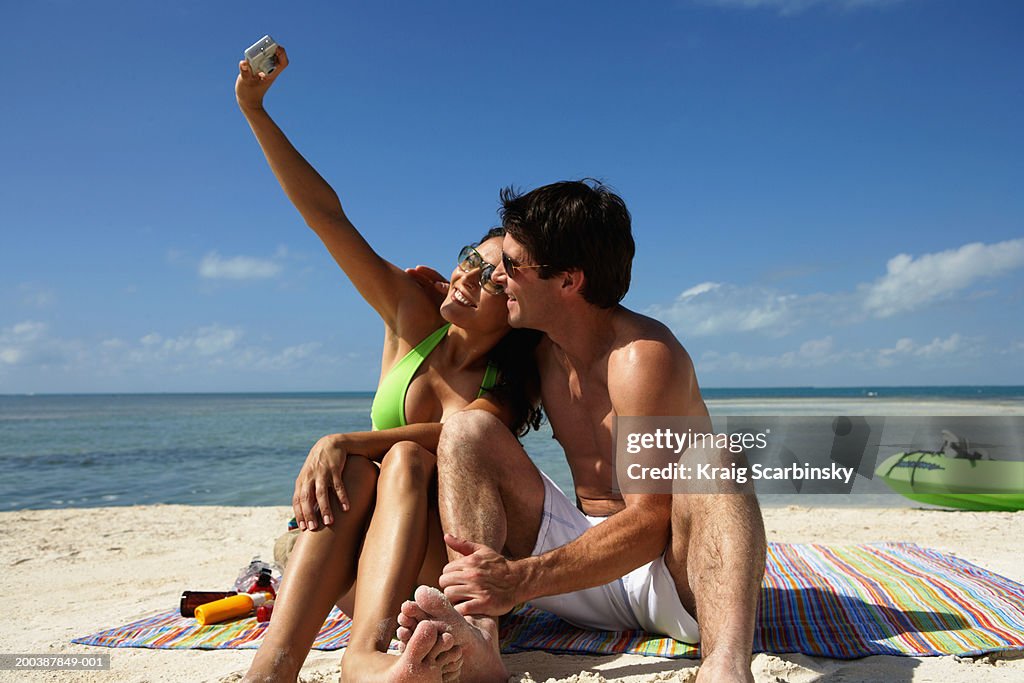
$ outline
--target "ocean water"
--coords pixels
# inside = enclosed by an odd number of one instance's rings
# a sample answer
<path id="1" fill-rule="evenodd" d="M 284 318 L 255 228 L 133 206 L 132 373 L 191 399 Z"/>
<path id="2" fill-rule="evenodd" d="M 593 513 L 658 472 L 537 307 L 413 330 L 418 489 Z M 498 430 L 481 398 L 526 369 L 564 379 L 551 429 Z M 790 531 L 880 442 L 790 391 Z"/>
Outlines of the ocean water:
<path id="1" fill-rule="evenodd" d="M 290 504 L 294 479 L 314 441 L 326 433 L 369 430 L 370 393 L 310 393 L 296 394 L 0 395 L 0 510 L 163 504 L 255 506 Z M 957 415 L 1024 414 L 1024 387 L 904 387 L 900 388 L 861 388 L 709 389 L 704 392 L 711 412 L 720 415 Z M 571 490 L 571 479 L 561 450 L 547 426 L 523 439 L 532 459 L 565 490 Z M 883 491 L 859 495 L 765 496 L 765 504 L 905 506 L 910 501 Z"/>

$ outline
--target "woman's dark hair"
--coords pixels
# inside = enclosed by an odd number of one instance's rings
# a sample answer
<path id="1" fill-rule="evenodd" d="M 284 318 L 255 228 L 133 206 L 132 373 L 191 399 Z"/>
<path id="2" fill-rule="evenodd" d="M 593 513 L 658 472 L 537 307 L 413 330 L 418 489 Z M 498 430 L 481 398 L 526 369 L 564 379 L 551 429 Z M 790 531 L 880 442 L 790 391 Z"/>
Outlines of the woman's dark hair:
<path id="1" fill-rule="evenodd" d="M 539 277 L 547 279 L 556 273 L 579 268 L 586 277 L 582 294 L 586 301 L 601 308 L 612 308 L 624 297 L 629 287 L 635 246 L 631 231 L 631 217 L 622 199 L 609 188 L 596 180 L 588 178 L 580 181 L 563 181 L 537 188 L 524 194 L 511 187 L 504 188 L 500 194 L 502 206 L 499 212 L 508 234 L 524 246 L 533 262 L 545 266 L 537 270 Z"/>
<path id="2" fill-rule="evenodd" d="M 536 361 L 535 350 L 543 335 L 540 331 L 522 328 L 515 328 L 505 335 L 490 352 L 487 358 L 498 368 L 498 381 L 489 391 L 512 412 L 511 431 L 518 437 L 525 436 L 531 429 L 538 430 L 543 421 L 543 413 L 540 407 L 540 381 Z M 490 239 L 504 237 L 506 230 L 500 226 L 488 231 L 476 246 Z"/>

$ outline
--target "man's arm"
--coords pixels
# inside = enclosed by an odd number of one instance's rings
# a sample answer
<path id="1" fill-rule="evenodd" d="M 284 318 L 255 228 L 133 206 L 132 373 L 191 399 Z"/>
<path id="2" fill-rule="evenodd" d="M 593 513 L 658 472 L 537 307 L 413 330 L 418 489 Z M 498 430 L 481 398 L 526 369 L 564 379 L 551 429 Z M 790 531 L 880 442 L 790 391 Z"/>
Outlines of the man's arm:
<path id="1" fill-rule="evenodd" d="M 574 591 L 607 583 L 660 556 L 668 543 L 671 511 L 671 494 L 624 494 L 625 508 L 566 545 L 539 556 L 521 559 L 524 577 L 522 600 Z M 701 398 L 690 358 L 673 338 L 670 343 L 653 339 L 638 340 L 613 353 L 609 361 L 608 389 L 615 416 L 649 416 L 708 415 Z"/>
<path id="2" fill-rule="evenodd" d="M 663 553 L 668 541 L 671 497 L 667 495 L 631 496 L 626 508 L 567 544 L 542 555 L 513 560 L 484 545 L 445 534 L 445 543 L 463 556 L 445 566 L 439 585 L 463 616 L 499 616 L 508 612 L 517 604 L 540 597 L 576 591 L 604 584 L 619 578 Z"/>
<path id="3" fill-rule="evenodd" d="M 454 561 L 447 566 L 441 584 L 450 599 L 463 602 L 457 606 L 461 614 L 501 615 L 519 603 L 535 598 L 580 590 L 607 583 L 660 556 L 668 543 L 671 509 L 671 494 L 628 494 L 623 497 L 627 507 L 567 544 L 538 556 L 510 560 L 484 546 L 450 537 L 445 538 L 451 548 L 467 556 Z M 671 342 L 646 339 L 637 341 L 614 353 L 609 364 L 608 389 L 615 415 L 640 416 L 707 415 L 689 357 L 673 338 Z"/>
<path id="4" fill-rule="evenodd" d="M 589 530 L 570 543 L 538 556 L 524 558 L 515 562 L 520 565 L 521 586 L 516 596 L 516 603 L 545 596 L 571 592 L 608 583 L 653 560 L 663 553 L 668 543 L 670 526 L 671 496 L 665 494 L 655 495 L 625 495 L 626 508 Z"/>

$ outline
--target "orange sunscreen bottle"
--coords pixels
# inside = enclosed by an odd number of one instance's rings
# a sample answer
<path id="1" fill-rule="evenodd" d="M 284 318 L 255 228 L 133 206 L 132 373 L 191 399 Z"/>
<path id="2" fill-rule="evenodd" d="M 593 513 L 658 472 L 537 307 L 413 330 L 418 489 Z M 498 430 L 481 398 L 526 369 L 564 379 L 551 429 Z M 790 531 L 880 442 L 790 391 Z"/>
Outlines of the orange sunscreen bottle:
<path id="1" fill-rule="evenodd" d="M 269 598 L 268 593 L 261 593 L 247 594 L 243 593 L 195 607 L 195 617 L 198 624 L 203 626 L 222 622 L 237 617 L 249 615 L 252 611 L 265 603 Z"/>

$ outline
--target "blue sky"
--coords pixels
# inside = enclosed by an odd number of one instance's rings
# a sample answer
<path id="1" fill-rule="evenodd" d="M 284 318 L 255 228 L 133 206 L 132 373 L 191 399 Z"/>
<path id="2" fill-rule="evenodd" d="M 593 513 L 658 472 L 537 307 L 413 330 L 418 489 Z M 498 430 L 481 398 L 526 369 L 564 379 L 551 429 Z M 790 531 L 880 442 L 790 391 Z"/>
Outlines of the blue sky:
<path id="1" fill-rule="evenodd" d="M 1011 1 L 849 0 L 683 0 L 673 3 L 575 2 L 479 3 L 116 3 L 39 1 L 5 6 L 6 66 L 2 99 L 0 221 L 0 392 L 373 390 L 383 329 L 282 195 L 234 102 L 233 83 L 240 52 L 266 32 L 288 48 L 292 64 L 267 97 L 269 112 L 340 194 L 349 216 L 387 259 L 450 270 L 459 247 L 495 224 L 498 190 L 507 184 L 527 188 L 564 178 L 599 177 L 619 191 L 632 211 L 638 248 L 628 306 L 667 322 L 690 351 L 704 386 L 1024 384 L 1024 3 Z"/>

